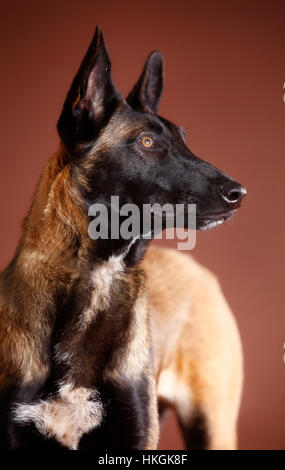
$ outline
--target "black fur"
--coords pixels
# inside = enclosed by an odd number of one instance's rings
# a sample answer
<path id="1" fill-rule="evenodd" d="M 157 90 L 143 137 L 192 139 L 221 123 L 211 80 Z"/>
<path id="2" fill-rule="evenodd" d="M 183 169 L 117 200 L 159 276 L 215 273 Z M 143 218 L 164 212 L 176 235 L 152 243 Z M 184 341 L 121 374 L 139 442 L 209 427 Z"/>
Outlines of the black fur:
<path id="1" fill-rule="evenodd" d="M 88 450 L 142 449 L 146 447 L 150 419 L 149 413 L 148 384 L 148 380 L 147 376 L 142 376 L 138 382 L 120 386 L 115 386 L 111 382 L 107 383 L 101 388 L 100 393 L 106 405 L 106 415 L 101 427 L 82 437 L 79 448 L 80 450 Z"/>
<path id="2" fill-rule="evenodd" d="M 186 446 L 187 449 L 196 450 L 204 450 L 209 448 L 209 443 L 210 441 L 208 433 L 208 425 L 204 414 L 196 412 L 196 413 L 192 418 L 190 422 L 186 425 L 181 420 L 179 424 L 182 430 L 183 435 Z"/>

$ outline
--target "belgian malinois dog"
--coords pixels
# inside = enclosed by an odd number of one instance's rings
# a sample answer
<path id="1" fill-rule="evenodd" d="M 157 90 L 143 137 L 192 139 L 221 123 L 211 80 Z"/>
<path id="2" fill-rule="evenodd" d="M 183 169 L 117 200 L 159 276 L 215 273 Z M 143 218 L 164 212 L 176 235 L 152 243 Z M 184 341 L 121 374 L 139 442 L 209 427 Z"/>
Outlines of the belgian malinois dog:
<path id="1" fill-rule="evenodd" d="M 242 186 L 213 166 L 198 158 L 188 149 L 182 129 L 157 114 L 163 83 L 163 62 L 160 52 L 151 52 L 138 81 L 125 101 L 117 90 L 111 78 L 111 63 L 101 32 L 98 28 L 67 96 L 58 124 L 60 143 L 58 150 L 45 167 L 29 211 L 23 223 L 23 232 L 13 260 L 0 275 L 0 448 L 17 449 L 51 448 L 74 449 L 157 449 L 159 435 L 159 412 L 170 406 L 175 408 L 188 448 L 213 449 L 236 448 L 236 424 L 242 386 L 242 355 L 237 327 L 215 277 L 189 257 L 170 250 L 151 248 L 145 253 L 149 240 L 139 237 L 131 241 L 123 239 L 91 239 L 88 234 L 88 207 L 97 201 L 108 204 L 111 195 L 118 195 L 121 201 L 133 203 L 140 207 L 145 203 L 197 204 L 197 229 L 209 228 L 228 219 L 239 206 L 246 192 Z"/>

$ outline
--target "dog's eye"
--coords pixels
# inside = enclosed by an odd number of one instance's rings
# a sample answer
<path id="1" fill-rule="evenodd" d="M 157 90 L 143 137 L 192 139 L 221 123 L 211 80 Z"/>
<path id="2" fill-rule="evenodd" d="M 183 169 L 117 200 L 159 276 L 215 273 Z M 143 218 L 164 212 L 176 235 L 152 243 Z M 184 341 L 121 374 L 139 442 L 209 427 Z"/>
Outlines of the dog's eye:
<path id="1" fill-rule="evenodd" d="M 153 139 L 151 137 L 147 136 L 146 136 L 144 137 L 140 140 L 140 141 L 143 146 L 147 148 L 148 148 L 152 147 L 153 143 Z"/>

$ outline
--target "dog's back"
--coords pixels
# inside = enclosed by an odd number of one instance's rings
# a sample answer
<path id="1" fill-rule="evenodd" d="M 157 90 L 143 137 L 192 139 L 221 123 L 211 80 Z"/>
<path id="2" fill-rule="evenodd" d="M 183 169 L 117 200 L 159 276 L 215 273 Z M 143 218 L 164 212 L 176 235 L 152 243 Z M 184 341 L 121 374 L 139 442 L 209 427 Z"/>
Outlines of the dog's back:
<path id="1" fill-rule="evenodd" d="M 158 385 L 158 396 L 161 412 L 169 406 L 175 408 L 188 448 L 235 449 L 237 444 L 236 428 L 242 388 L 243 372 L 241 343 L 236 323 L 215 276 L 190 257 L 172 250 L 153 247 L 148 250 L 143 262 L 147 277 L 148 298 L 151 311 L 156 378 Z"/>

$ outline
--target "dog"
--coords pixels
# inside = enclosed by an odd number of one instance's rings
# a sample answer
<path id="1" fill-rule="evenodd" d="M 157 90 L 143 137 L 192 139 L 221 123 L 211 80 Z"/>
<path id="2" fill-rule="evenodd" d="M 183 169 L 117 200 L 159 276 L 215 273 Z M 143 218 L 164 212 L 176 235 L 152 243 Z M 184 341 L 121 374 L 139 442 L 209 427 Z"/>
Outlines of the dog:
<path id="1" fill-rule="evenodd" d="M 60 139 L 59 149 L 45 167 L 28 213 L 23 223 L 22 234 L 13 259 L 0 276 L 0 443 L 1 449 L 157 449 L 159 437 L 159 418 L 168 407 L 175 408 L 188 448 L 193 449 L 236 448 L 236 425 L 242 386 L 242 351 L 236 324 L 214 276 L 188 256 L 166 249 L 147 247 L 150 240 L 140 236 L 130 241 L 122 238 L 92 240 L 88 234 L 89 223 L 88 208 L 97 201 L 108 206 L 111 195 L 117 195 L 123 203 L 132 203 L 141 208 L 144 203 L 196 204 L 198 230 L 209 228 L 225 221 L 238 209 L 246 192 L 245 188 L 222 172 L 194 155 L 187 147 L 183 130 L 157 114 L 163 85 L 163 60 L 160 52 L 154 51 L 149 55 L 138 82 L 125 100 L 117 90 L 112 80 L 110 59 L 101 31 L 98 26 L 92 41 L 68 93 L 57 126 Z"/>

